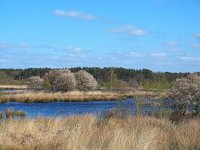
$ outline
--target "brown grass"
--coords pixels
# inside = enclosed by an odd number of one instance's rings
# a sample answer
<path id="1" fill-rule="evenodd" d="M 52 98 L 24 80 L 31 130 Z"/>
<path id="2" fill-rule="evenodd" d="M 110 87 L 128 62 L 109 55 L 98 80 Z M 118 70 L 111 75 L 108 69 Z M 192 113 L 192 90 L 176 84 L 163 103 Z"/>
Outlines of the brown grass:
<path id="1" fill-rule="evenodd" d="M 12 101 L 25 102 L 44 102 L 63 101 L 67 102 L 70 101 L 83 101 L 102 100 L 106 101 L 109 100 L 114 100 L 128 98 L 126 97 L 142 96 L 142 95 L 146 97 L 155 95 L 153 94 L 155 93 L 147 92 L 117 92 L 101 92 L 97 91 L 93 92 L 86 92 L 72 91 L 74 92 L 59 93 L 61 92 L 54 93 L 36 92 L 29 92 L 13 94 L 6 94 L 0 97 L 0 102 Z"/>
<path id="2" fill-rule="evenodd" d="M 25 85 L 0 85 L 0 89 L 27 89 L 27 86 Z"/>
<path id="3" fill-rule="evenodd" d="M 110 120 L 99 122 L 95 116 L 91 115 L 86 115 L 84 116 L 72 116 L 65 118 L 59 118 L 55 119 L 49 118 L 28 119 L 20 120 L 10 120 L 2 122 L 0 128 L 0 149 L 30 149 L 43 150 L 50 149 L 81 150 L 150 150 L 170 150 L 177 149 L 184 150 L 191 149 L 191 150 L 200 148 L 200 120 L 198 119 L 176 125 L 166 120 L 147 117 L 131 117 L 124 119 L 111 118 Z"/>

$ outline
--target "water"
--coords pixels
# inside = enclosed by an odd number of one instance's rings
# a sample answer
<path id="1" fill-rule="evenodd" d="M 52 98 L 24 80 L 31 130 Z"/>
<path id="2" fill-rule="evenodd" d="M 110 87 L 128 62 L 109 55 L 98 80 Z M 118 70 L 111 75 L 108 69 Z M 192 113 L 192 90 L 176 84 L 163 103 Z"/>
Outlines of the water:
<path id="1" fill-rule="evenodd" d="M 21 93 L 30 91 L 31 90 L 27 90 L 21 89 L 20 90 L 14 89 L 0 89 L 0 93 L 11 93 L 9 94 L 16 93 Z"/>
<path id="2" fill-rule="evenodd" d="M 125 100 L 119 101 L 101 101 L 81 102 L 61 102 L 41 103 L 27 103 L 13 102 L 9 102 L 1 104 L 0 105 L 0 111 L 4 111 L 8 109 L 8 108 L 12 108 L 16 110 L 22 110 L 26 112 L 28 117 L 38 117 L 36 116 L 53 117 L 63 116 L 74 115 L 81 115 L 90 113 L 95 114 L 99 114 L 99 113 L 113 109 L 117 107 L 124 107 L 127 109 L 129 109 L 131 114 L 135 114 L 136 109 L 135 106 L 135 100 L 130 98 Z M 153 109 L 152 106 L 146 106 L 143 108 L 143 112 L 147 112 Z"/>
<path id="3" fill-rule="evenodd" d="M 6 89 L 0 89 L 0 92 L 3 92 L 1 93 L 5 92 L 9 92 L 13 93 L 17 91 L 18 90 L 8 89 L 4 90 Z"/>
<path id="4" fill-rule="evenodd" d="M 108 111 L 117 107 L 124 107 L 132 114 L 136 114 L 135 101 L 136 100 L 129 98 L 128 99 L 120 101 L 101 101 L 81 102 L 60 102 L 40 103 L 30 103 L 10 102 L 0 104 L 0 110 L 1 112 L 7 110 L 8 108 L 12 108 L 16 110 L 22 110 L 26 112 L 28 117 L 32 117 L 31 118 L 39 116 L 50 117 L 66 116 L 71 115 L 81 115 L 89 113 L 96 114 L 100 114 L 101 112 Z M 146 114 L 147 113 L 153 109 L 155 109 L 154 107 L 150 106 L 145 106 L 142 108 L 142 112 Z M 21 91 L 11 89 L 5 90 L 1 90 L 0 88 L 0 92 L 8 92 L 11 94 L 15 92 L 24 92 L 23 90 L 19 90 Z"/>

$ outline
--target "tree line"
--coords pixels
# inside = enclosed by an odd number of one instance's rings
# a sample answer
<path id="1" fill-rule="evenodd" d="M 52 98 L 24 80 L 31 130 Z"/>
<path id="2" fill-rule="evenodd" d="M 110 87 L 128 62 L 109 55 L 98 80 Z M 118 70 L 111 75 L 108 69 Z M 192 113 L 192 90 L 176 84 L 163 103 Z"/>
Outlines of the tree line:
<path id="1" fill-rule="evenodd" d="M 171 82 L 175 81 L 176 78 L 186 77 L 189 73 L 182 73 L 160 72 L 154 72 L 148 69 L 128 69 L 120 67 L 121 68 L 111 67 L 106 67 L 102 68 L 96 67 L 75 67 L 73 68 L 62 68 L 65 69 L 69 69 L 73 73 L 83 70 L 87 71 L 89 73 L 94 76 L 94 77 L 97 81 L 100 87 L 104 88 L 105 89 L 118 89 L 122 87 L 125 88 L 141 88 L 146 90 L 150 90 L 154 89 L 157 90 L 161 90 L 165 89 L 171 85 Z M 18 81 L 24 83 L 31 77 L 36 76 L 42 77 L 47 73 L 52 70 L 54 69 L 51 68 L 30 68 L 26 69 L 0 69 L 0 74 L 4 73 L 5 74 L 7 75 L 9 80 L 13 79 L 14 81 Z M 0 85 L 2 80 L 0 75 Z M 4 76 L 4 85 L 5 83 L 5 75 Z"/>

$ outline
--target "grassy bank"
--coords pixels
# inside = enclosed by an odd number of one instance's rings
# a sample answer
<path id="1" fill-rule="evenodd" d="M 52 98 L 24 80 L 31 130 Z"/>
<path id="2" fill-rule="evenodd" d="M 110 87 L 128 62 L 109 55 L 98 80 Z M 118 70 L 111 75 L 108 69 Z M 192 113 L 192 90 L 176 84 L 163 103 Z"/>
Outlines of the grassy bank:
<path id="1" fill-rule="evenodd" d="M 183 123 L 177 124 L 178 125 L 173 124 L 167 120 L 148 117 L 138 117 L 122 119 L 112 118 L 108 120 L 100 121 L 94 116 L 90 115 L 86 115 L 84 116 L 73 116 L 65 118 L 49 119 L 40 118 L 36 119 L 12 120 L 1 122 L 0 133 L 0 149 L 34 149 L 38 150 L 53 149 L 61 149 L 78 150 L 82 149 L 93 150 L 95 149 L 112 150 L 171 150 L 200 149 L 200 120 L 198 119 Z"/>
<path id="2" fill-rule="evenodd" d="M 0 89 L 6 90 L 7 89 L 13 89 L 20 90 L 27 89 L 27 86 L 25 85 L 0 85 Z"/>
<path id="3" fill-rule="evenodd" d="M 59 92 L 55 93 L 35 92 L 29 92 L 13 94 L 5 94 L 0 97 L 0 102 L 14 101 L 21 102 L 44 102 L 63 101 L 67 102 L 72 101 L 85 101 L 104 100 L 102 101 L 113 100 L 124 99 L 128 97 L 141 96 L 149 97 L 156 96 L 156 94 L 151 92 L 108 92 L 86 92 L 72 91 L 74 92 L 58 93 Z"/>

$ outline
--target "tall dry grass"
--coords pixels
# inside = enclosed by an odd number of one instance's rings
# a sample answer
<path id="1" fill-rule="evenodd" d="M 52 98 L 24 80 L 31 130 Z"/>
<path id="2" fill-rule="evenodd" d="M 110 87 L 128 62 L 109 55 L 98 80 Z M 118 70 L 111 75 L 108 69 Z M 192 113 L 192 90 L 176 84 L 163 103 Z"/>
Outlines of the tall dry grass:
<path id="1" fill-rule="evenodd" d="M 155 95 L 153 94 L 155 93 L 147 92 L 119 92 L 102 92 L 98 91 L 90 92 L 86 92 L 75 91 L 71 92 L 67 92 L 63 93 L 59 92 L 55 93 L 35 92 L 28 92 L 13 94 L 4 94 L 4 95 L 0 97 L 0 102 L 12 101 L 25 102 L 43 102 L 62 101 L 67 101 L 65 102 L 72 101 L 83 101 L 102 100 L 112 100 L 123 99 L 129 97 L 138 96 L 142 96 L 142 95 L 146 97 Z"/>
<path id="2" fill-rule="evenodd" d="M 20 120 L 10 120 L 1 122 L 0 131 L 0 149 L 33 149 L 40 150 L 53 149 L 60 150 L 58 149 L 73 150 L 168 150 L 179 149 L 184 150 L 191 149 L 191 150 L 200 148 L 200 120 L 198 119 L 183 123 L 177 124 L 173 124 L 167 120 L 158 119 L 147 117 L 129 117 L 125 119 L 114 118 L 104 121 L 99 121 L 94 115 L 87 115 L 83 116 L 72 116 L 65 118 L 59 118 L 55 119 L 49 118 L 28 119 Z"/>
<path id="3" fill-rule="evenodd" d="M 25 85 L 0 85 L 0 89 L 27 89 L 27 86 Z"/>

